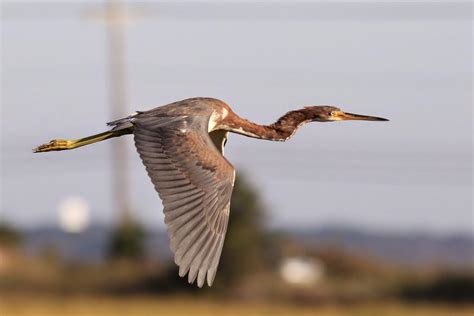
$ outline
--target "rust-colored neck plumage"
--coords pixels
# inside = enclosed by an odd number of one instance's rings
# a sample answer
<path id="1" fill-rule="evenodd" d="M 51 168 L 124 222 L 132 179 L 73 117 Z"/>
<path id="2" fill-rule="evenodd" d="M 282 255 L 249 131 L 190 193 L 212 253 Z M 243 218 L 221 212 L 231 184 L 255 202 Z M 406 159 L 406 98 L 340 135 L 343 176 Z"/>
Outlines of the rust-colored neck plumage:
<path id="1" fill-rule="evenodd" d="M 260 125 L 241 118 L 236 115 L 232 115 L 225 123 L 226 127 L 228 127 L 229 131 L 251 137 L 256 138 L 275 141 L 286 141 L 292 136 L 301 125 L 312 120 L 312 115 L 308 109 L 303 109 L 291 111 L 281 117 L 274 123 L 270 125 Z"/>

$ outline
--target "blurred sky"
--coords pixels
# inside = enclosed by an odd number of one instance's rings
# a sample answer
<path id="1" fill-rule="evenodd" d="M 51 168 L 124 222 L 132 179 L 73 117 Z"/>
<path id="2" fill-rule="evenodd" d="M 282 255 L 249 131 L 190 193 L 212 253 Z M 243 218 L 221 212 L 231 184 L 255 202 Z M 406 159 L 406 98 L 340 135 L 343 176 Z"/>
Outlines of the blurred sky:
<path id="1" fill-rule="evenodd" d="M 426 231 L 436 233 L 473 233 L 472 146 L 472 2 L 278 2 L 265 1 L 260 3 L 223 2 L 129 2 L 129 8 L 139 9 L 140 16 L 129 23 L 127 29 L 128 104 L 131 113 L 193 96 L 211 96 L 227 101 L 239 115 L 261 123 L 270 123 L 289 110 L 307 105 L 332 104 L 350 112 L 388 117 L 390 122 L 315 123 L 302 128 L 289 143 L 268 142 L 232 135 L 225 150 L 227 158 L 258 187 L 267 206 L 270 225 L 282 227 L 305 227 L 340 224 L 381 231 Z M 110 223 L 118 219 L 113 209 L 109 164 L 111 141 L 68 152 L 32 155 L 32 147 L 55 138 L 76 138 L 105 130 L 104 122 L 112 120 L 108 103 L 105 23 L 89 17 L 103 2 L 35 2 L 2 1 L 2 44 L 1 181 L 1 218 L 25 227 L 57 223 L 57 203 L 67 195 L 81 195 L 89 201 L 95 222 Z M 164 228 L 161 204 L 134 149 L 132 137 L 128 137 L 133 203 L 136 215 L 151 227 Z"/>

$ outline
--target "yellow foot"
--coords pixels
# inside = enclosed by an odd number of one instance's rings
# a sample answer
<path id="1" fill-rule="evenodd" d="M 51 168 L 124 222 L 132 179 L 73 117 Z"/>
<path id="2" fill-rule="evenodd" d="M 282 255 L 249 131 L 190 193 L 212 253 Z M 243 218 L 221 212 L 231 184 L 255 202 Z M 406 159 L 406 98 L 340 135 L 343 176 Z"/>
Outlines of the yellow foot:
<path id="1" fill-rule="evenodd" d="M 73 140 L 55 139 L 46 144 L 43 144 L 32 150 L 36 153 L 40 152 L 55 151 L 65 150 L 73 148 L 74 141 Z"/>

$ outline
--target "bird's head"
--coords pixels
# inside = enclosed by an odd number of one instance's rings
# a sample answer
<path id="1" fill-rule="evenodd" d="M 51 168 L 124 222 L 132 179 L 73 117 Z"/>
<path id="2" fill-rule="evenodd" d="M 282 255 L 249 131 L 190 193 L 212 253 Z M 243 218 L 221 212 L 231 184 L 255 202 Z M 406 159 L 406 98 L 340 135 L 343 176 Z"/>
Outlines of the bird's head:
<path id="1" fill-rule="evenodd" d="M 388 119 L 378 117 L 362 115 L 344 112 L 337 107 L 331 106 L 309 106 L 305 108 L 308 113 L 312 121 L 325 122 L 352 120 L 378 121 L 388 121 Z"/>

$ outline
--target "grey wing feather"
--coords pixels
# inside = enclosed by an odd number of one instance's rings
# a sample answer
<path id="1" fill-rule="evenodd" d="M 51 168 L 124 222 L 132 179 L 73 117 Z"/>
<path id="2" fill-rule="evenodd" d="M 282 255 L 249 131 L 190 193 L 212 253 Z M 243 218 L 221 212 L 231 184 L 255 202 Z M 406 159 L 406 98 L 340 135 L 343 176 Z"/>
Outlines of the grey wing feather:
<path id="1" fill-rule="evenodd" d="M 138 117 L 133 118 L 135 144 L 152 182 L 163 201 L 165 218 L 172 250 L 175 255 L 175 261 L 179 268 L 179 276 L 188 275 L 188 280 L 191 284 L 197 279 L 198 286 L 202 287 L 206 279 L 209 286 L 213 283 L 222 249 L 229 216 L 231 197 L 235 174 L 234 169 L 215 146 L 207 131 L 209 116 L 180 116 L 174 117 L 154 116 Z"/>

